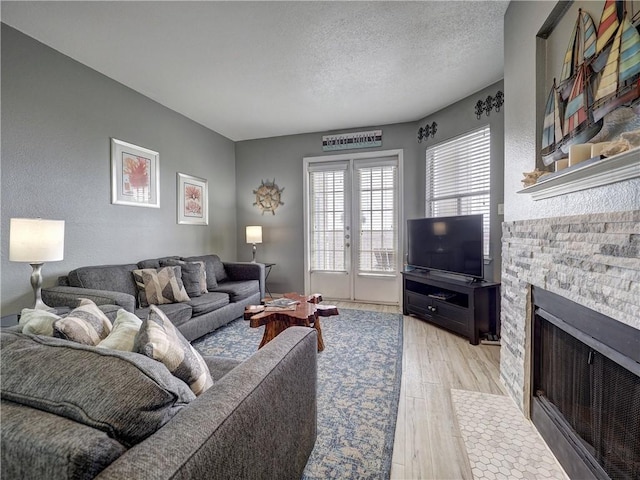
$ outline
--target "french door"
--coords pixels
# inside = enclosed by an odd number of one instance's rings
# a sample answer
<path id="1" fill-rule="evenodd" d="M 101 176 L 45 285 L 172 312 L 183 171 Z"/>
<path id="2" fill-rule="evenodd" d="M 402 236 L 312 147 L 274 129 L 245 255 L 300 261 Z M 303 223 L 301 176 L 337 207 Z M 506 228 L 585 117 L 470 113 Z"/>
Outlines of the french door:
<path id="1" fill-rule="evenodd" d="M 323 157 L 305 158 L 305 291 L 311 293 L 320 292 L 327 298 L 368 302 L 399 303 L 400 285 L 400 258 L 398 246 L 402 244 L 400 222 L 401 216 L 400 187 L 402 150 Z"/>

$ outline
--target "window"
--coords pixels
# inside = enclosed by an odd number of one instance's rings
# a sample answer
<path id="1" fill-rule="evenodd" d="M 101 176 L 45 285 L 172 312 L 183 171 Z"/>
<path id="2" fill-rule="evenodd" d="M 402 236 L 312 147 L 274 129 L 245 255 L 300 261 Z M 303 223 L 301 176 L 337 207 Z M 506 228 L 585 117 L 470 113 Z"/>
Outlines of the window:
<path id="1" fill-rule="evenodd" d="M 455 215 L 484 214 L 484 255 L 489 256 L 490 206 L 490 128 L 487 126 L 456 138 L 433 146 L 426 149 L 426 216 L 433 217 Z"/>
<path id="2" fill-rule="evenodd" d="M 345 186 L 346 166 L 339 169 L 320 169 L 310 171 L 310 192 L 311 220 L 310 267 L 312 271 L 342 271 L 346 270 L 345 261 L 344 220 L 345 202 Z"/>

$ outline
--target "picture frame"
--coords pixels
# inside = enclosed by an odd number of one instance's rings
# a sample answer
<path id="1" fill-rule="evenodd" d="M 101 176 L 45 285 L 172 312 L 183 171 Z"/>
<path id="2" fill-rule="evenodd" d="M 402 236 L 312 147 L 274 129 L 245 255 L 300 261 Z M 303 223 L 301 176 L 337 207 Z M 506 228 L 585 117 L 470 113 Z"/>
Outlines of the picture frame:
<path id="1" fill-rule="evenodd" d="M 204 225 L 208 225 L 208 180 L 182 173 L 177 173 L 177 224 Z"/>
<path id="2" fill-rule="evenodd" d="M 112 138 L 111 143 L 111 170 L 112 204 L 156 208 L 160 207 L 159 153 L 155 151 Z"/>

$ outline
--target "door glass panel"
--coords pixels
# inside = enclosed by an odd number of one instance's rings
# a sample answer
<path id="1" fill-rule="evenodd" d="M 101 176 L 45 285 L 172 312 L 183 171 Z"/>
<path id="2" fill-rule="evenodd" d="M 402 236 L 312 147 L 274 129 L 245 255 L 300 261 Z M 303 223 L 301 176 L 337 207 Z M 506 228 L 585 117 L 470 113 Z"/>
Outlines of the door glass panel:
<path id="1" fill-rule="evenodd" d="M 359 223 L 360 239 L 358 257 L 358 271 L 368 273 L 395 273 L 397 269 L 396 253 L 397 249 L 396 207 L 396 183 L 397 167 L 393 165 L 383 165 L 385 166 L 363 167 L 357 167 L 360 225 Z"/>
<path id="2" fill-rule="evenodd" d="M 311 252 L 310 265 L 312 271 L 346 271 L 346 262 L 344 217 L 345 205 L 345 169 L 339 170 L 323 170 L 310 172 L 311 220 Z"/>

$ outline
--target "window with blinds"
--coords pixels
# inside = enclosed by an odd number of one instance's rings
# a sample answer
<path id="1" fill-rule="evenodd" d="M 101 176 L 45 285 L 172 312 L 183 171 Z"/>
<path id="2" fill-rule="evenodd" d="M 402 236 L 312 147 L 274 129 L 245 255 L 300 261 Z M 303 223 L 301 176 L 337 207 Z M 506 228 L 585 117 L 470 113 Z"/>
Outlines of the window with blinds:
<path id="1" fill-rule="evenodd" d="M 360 231 L 360 242 L 358 256 L 359 263 L 358 267 L 360 272 L 378 273 L 382 272 L 393 273 L 397 271 L 396 260 L 397 229 L 396 224 L 396 182 L 397 168 L 394 164 L 385 166 L 363 167 L 357 167 L 357 173 L 359 192 Z"/>
<path id="2" fill-rule="evenodd" d="M 474 214 L 484 214 L 484 255 L 489 256 L 490 206 L 490 128 L 487 126 L 456 138 L 427 148 L 426 153 L 426 216 L 431 217 Z"/>
<path id="3" fill-rule="evenodd" d="M 345 271 L 345 241 L 344 237 L 345 183 L 346 170 L 344 168 L 337 170 L 315 170 L 310 172 L 310 194 L 311 218 L 310 267 L 312 271 Z"/>

